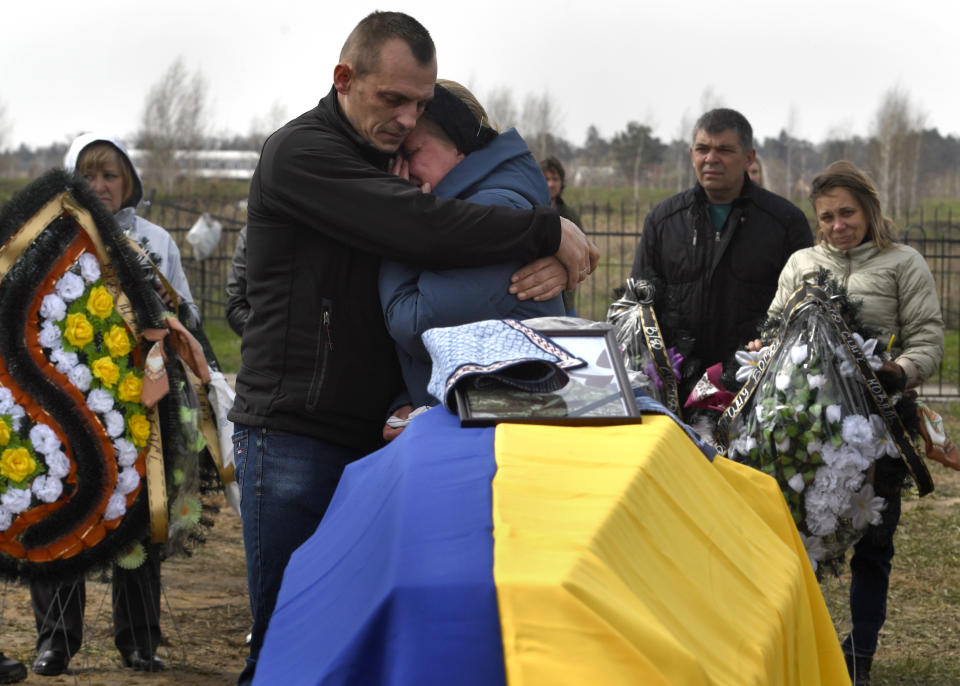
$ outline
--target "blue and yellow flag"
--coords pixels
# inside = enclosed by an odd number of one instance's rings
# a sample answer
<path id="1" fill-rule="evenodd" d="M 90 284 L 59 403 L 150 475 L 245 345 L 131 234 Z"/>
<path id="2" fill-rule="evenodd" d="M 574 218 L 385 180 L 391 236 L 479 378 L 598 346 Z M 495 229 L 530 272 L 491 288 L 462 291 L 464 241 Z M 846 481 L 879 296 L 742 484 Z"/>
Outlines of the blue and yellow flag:
<path id="1" fill-rule="evenodd" d="M 816 685 L 849 683 L 837 637 L 804 550 L 776 482 L 761 473 L 721 458 L 709 462 L 670 418 L 651 415 L 641 426 L 573 427 L 500 424 L 496 429 L 462 429 L 455 417 L 439 407 L 415 420 L 392 445 L 349 466 L 321 526 L 291 559 L 258 663 L 257 683 L 376 684 L 554 686 L 558 684 Z"/>

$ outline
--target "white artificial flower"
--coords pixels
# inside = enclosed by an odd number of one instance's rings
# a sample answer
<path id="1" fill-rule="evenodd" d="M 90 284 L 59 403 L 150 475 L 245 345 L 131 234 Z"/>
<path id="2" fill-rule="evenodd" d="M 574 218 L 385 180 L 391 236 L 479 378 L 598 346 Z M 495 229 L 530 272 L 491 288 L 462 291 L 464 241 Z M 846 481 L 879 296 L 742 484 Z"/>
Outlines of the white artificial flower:
<path id="1" fill-rule="evenodd" d="M 748 435 L 741 438 L 740 448 L 743 453 L 747 454 L 758 447 L 758 443 L 756 439 L 753 435 Z"/>
<path id="2" fill-rule="evenodd" d="M 104 519 L 108 521 L 121 517 L 126 511 L 126 497 L 118 492 L 114 492 L 109 499 L 104 515 Z"/>
<path id="3" fill-rule="evenodd" d="M 103 414 L 109 411 L 113 408 L 114 400 L 110 392 L 104 389 L 92 389 L 87 397 L 87 407 L 92 411 L 99 414 Z"/>
<path id="4" fill-rule="evenodd" d="M 137 488 L 140 482 L 140 475 L 133 467 L 128 467 L 121 470 L 118 476 L 116 492 L 123 495 L 127 495 Z"/>
<path id="5" fill-rule="evenodd" d="M 862 472 L 869 468 L 871 460 L 867 458 L 858 450 L 849 444 L 843 444 L 837 448 L 830 445 L 824 445 L 821 452 L 824 462 L 829 466 L 832 473 L 855 473 Z"/>
<path id="6" fill-rule="evenodd" d="M 808 455 L 812 455 L 813 453 L 821 451 L 823 445 L 821 441 L 817 440 L 812 440 L 807 443 L 806 447 Z"/>
<path id="7" fill-rule="evenodd" d="M 78 353 L 65 351 L 61 348 L 51 351 L 50 359 L 55 365 L 58 371 L 69 376 L 70 371 L 79 364 Z"/>
<path id="8" fill-rule="evenodd" d="M 11 423 L 12 427 L 15 431 L 19 431 L 22 421 L 25 416 L 25 411 L 23 407 L 19 405 L 15 405 L 8 413 L 11 417 Z"/>
<path id="9" fill-rule="evenodd" d="M 63 299 L 55 293 L 51 293 L 44 296 L 39 311 L 40 316 L 45 319 L 53 321 L 60 321 L 64 319 L 66 314 L 67 306 Z"/>
<path id="10" fill-rule="evenodd" d="M 808 355 L 808 344 L 797 344 L 792 347 L 790 351 L 790 356 L 791 360 L 795 365 L 799 365 L 807 359 Z"/>
<path id="11" fill-rule="evenodd" d="M 101 275 L 100 265 L 97 259 L 93 254 L 85 252 L 79 257 L 78 262 L 80 268 L 80 272 L 83 279 L 89 283 L 93 283 L 99 279 Z"/>
<path id="12" fill-rule="evenodd" d="M 37 423 L 29 430 L 29 438 L 35 450 L 45 456 L 59 450 L 61 446 L 60 440 L 52 429 L 48 425 L 41 423 Z"/>
<path id="13" fill-rule="evenodd" d="M 855 414 L 847 416 L 843 419 L 841 432 L 844 440 L 848 443 L 858 446 L 867 444 L 873 441 L 874 437 L 872 428 L 869 420 L 865 416 Z"/>
<path id="14" fill-rule="evenodd" d="M 138 453 L 137 449 L 132 442 L 124 438 L 119 438 L 113 442 L 117 457 L 117 463 L 122 467 L 129 467 L 133 465 L 137 459 Z"/>
<path id="15" fill-rule="evenodd" d="M 56 292 L 62 299 L 68 303 L 72 302 L 78 298 L 84 293 L 85 287 L 83 279 L 77 274 L 68 271 L 56 282 L 55 287 Z"/>
<path id="16" fill-rule="evenodd" d="M 61 479 L 69 473 L 70 469 L 70 463 L 69 459 L 63 451 L 59 450 L 43 456 L 47 466 L 47 475 L 56 479 Z"/>
<path id="17" fill-rule="evenodd" d="M 117 410 L 111 410 L 104 415 L 104 422 L 107 433 L 111 438 L 116 438 L 122 436 L 125 432 L 125 424 L 123 416 Z"/>
<path id="18" fill-rule="evenodd" d="M 808 374 L 807 377 L 808 385 L 811 390 L 820 388 L 824 386 L 827 382 L 827 377 L 822 374 Z"/>
<path id="19" fill-rule="evenodd" d="M 741 365 L 736 372 L 736 380 L 740 383 L 745 383 L 749 378 L 756 368 L 762 356 L 763 351 L 754 352 L 743 350 L 738 350 L 735 354 L 736 361 Z"/>
<path id="20" fill-rule="evenodd" d="M 8 487 L 6 491 L 0 497 L 0 504 L 12 514 L 18 514 L 28 509 L 30 506 L 32 498 L 30 488 L 24 489 L 13 487 Z"/>
<path id="21" fill-rule="evenodd" d="M 791 379 L 790 374 L 781 372 L 776 374 L 775 381 L 775 385 L 777 389 L 783 391 L 790 387 Z"/>
<path id="22" fill-rule="evenodd" d="M 12 515 L 9 511 L 2 507 L 0 507 L 0 531 L 5 531 L 9 528 L 12 523 Z"/>
<path id="23" fill-rule="evenodd" d="M 890 434 L 883 419 L 878 414 L 871 414 L 870 420 L 874 435 L 877 439 L 877 457 L 887 456 L 895 458 L 899 456 L 899 450 L 897 445 Z"/>
<path id="24" fill-rule="evenodd" d="M 759 404 L 754 407 L 757 420 L 760 424 L 764 424 L 766 421 L 766 412 L 763 406 Z"/>
<path id="25" fill-rule="evenodd" d="M 841 421 L 842 415 L 841 407 L 837 404 L 829 405 L 826 409 L 826 418 L 828 422 L 832 423 L 836 423 Z"/>
<path id="26" fill-rule="evenodd" d="M 77 388 L 82 392 L 89 390 L 93 378 L 90 370 L 86 365 L 78 364 L 72 368 L 67 372 L 68 380 Z"/>
<path id="27" fill-rule="evenodd" d="M 775 446 L 776 450 L 780 453 L 785 453 L 789 449 L 790 445 L 790 437 L 788 436 L 781 441 L 775 442 Z"/>
<path id="28" fill-rule="evenodd" d="M 824 546 L 821 538 L 816 536 L 806 536 L 801 533 L 801 537 L 805 548 L 808 554 L 813 561 L 818 561 L 822 560 L 827 556 L 828 552 L 827 548 Z"/>
<path id="29" fill-rule="evenodd" d="M 63 486 L 61 480 L 48 475 L 39 475 L 34 480 L 30 488 L 40 501 L 47 503 L 55 502 L 59 498 L 62 493 Z"/>
<path id="30" fill-rule="evenodd" d="M 7 388 L 1 385 L 0 386 L 0 414 L 10 414 L 15 404 L 12 392 Z"/>
<path id="31" fill-rule="evenodd" d="M 837 524 L 838 518 L 829 508 L 809 508 L 810 496 L 808 494 L 807 499 L 808 504 L 806 520 L 807 526 L 810 532 L 817 536 L 826 536 L 835 532 Z"/>
<path id="32" fill-rule="evenodd" d="M 52 322 L 47 321 L 42 324 L 38 334 L 38 339 L 41 346 L 48 349 L 59 349 L 62 345 L 62 336 L 60 328 Z"/>
<path id="33" fill-rule="evenodd" d="M 788 480 L 788 484 L 795 492 L 800 493 L 804 490 L 805 486 L 803 475 L 801 473 L 797 473 Z"/>
<path id="34" fill-rule="evenodd" d="M 848 509 L 842 514 L 850 519 L 855 529 L 859 530 L 864 529 L 869 525 L 879 525 L 882 520 L 882 512 L 886 506 L 886 502 L 882 497 L 876 496 L 872 485 L 866 484 L 863 488 L 852 495 Z"/>
<path id="35" fill-rule="evenodd" d="M 873 355 L 878 341 L 874 338 L 864 340 L 862 336 L 858 333 L 854 332 L 853 337 L 866 358 Z"/>

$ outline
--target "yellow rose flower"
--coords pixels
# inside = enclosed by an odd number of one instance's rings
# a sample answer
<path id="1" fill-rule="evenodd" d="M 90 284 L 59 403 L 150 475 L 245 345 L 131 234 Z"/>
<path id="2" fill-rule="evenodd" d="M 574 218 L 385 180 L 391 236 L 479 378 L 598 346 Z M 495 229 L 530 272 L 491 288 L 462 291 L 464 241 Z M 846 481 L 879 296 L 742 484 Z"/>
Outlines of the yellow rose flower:
<path id="1" fill-rule="evenodd" d="M 86 306 L 87 311 L 91 314 L 101 319 L 106 319 L 112 313 L 114 304 L 113 297 L 104 286 L 97 286 L 90 291 L 89 297 Z"/>
<path id="2" fill-rule="evenodd" d="M 89 343 L 93 340 L 94 333 L 94 329 L 85 315 L 81 313 L 75 313 L 66 315 L 66 321 L 64 334 L 71 345 L 81 348 Z"/>
<path id="3" fill-rule="evenodd" d="M 128 421 L 128 426 L 131 433 L 133 443 L 138 447 L 144 447 L 149 439 L 151 431 L 150 423 L 143 414 L 135 414 Z"/>
<path id="4" fill-rule="evenodd" d="M 104 341 L 112 357 L 122 357 L 128 355 L 131 349 L 130 340 L 125 328 L 117 325 L 113 325 L 104 337 Z"/>
<path id="5" fill-rule="evenodd" d="M 119 368 L 109 356 L 104 356 L 93 361 L 90 367 L 93 376 L 99 379 L 107 387 L 112 388 L 118 381 L 120 372 Z"/>
<path id="6" fill-rule="evenodd" d="M 37 466 L 36 462 L 27 449 L 23 447 L 4 450 L 0 459 L 0 474 L 13 482 L 22 482 L 25 478 L 36 470 Z"/>
<path id="7" fill-rule="evenodd" d="M 125 375 L 118 385 L 117 392 L 121 401 L 126 402 L 135 403 L 140 401 L 143 382 L 132 372 Z"/>
<path id="8" fill-rule="evenodd" d="M 9 443 L 11 436 L 11 428 L 3 418 L 0 418 L 0 446 L 5 446 Z"/>

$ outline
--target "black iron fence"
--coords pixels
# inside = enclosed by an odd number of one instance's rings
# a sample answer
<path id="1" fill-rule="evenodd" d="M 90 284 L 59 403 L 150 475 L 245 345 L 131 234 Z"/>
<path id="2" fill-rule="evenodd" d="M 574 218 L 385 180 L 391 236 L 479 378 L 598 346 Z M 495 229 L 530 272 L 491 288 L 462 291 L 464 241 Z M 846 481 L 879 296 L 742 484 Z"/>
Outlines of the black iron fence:
<path id="1" fill-rule="evenodd" d="M 163 226 L 173 235 L 182 252 L 184 266 L 195 299 L 205 322 L 225 320 L 225 296 L 224 289 L 238 233 L 246 218 L 245 201 L 214 198 L 194 198 L 168 202 L 153 202 L 144 214 L 151 220 Z M 927 397 L 952 398 L 960 396 L 960 345 L 958 338 L 960 319 L 960 226 L 949 213 L 918 213 L 905 219 L 900 240 L 916 249 L 925 256 L 936 281 L 947 332 L 945 356 L 940 371 L 925 384 L 923 391 Z M 618 205 L 596 204 L 580 206 L 583 228 L 600 249 L 601 261 L 598 269 L 591 278 L 576 290 L 575 299 L 578 314 L 589 319 L 603 319 L 615 288 L 623 284 L 631 270 L 645 215 L 650 208 L 645 204 L 624 202 Z M 195 260 L 185 234 L 204 212 L 223 225 L 221 239 L 213 255 L 202 261 Z"/>

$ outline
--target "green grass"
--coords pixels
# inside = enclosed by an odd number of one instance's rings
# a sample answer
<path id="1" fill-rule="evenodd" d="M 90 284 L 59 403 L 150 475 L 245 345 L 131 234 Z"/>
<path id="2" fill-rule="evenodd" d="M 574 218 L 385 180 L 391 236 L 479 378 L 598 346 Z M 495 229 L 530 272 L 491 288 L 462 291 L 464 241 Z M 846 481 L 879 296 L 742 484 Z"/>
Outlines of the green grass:
<path id="1" fill-rule="evenodd" d="M 240 337 L 235 334 L 224 320 L 205 322 L 203 327 L 220 364 L 222 370 L 225 374 L 238 373 L 240 366 Z"/>

